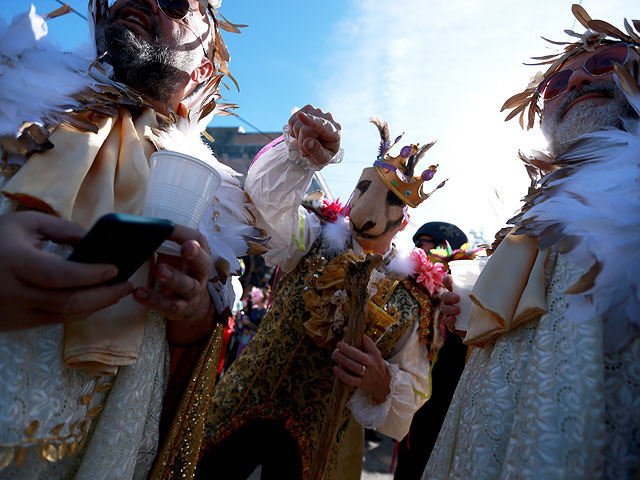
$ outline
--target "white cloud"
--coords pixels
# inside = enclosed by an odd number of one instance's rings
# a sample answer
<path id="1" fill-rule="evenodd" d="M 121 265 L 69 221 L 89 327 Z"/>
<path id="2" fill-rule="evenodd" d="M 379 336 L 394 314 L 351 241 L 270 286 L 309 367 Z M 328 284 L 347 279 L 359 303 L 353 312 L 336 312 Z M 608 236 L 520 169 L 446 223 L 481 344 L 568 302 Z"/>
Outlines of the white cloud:
<path id="1" fill-rule="evenodd" d="M 421 223 L 433 220 L 452 221 L 465 230 L 483 231 L 489 239 L 519 207 L 519 201 L 530 181 L 516 156 L 519 148 L 543 147 L 539 134 L 524 134 L 515 120 L 505 125 L 499 109 L 505 99 L 523 89 L 537 68 L 522 65 L 529 57 L 544 54 L 548 46 L 539 36 L 563 40 L 565 27 L 583 31 L 580 25 L 574 26 L 569 1 L 543 0 L 528 4 L 504 0 L 485 1 L 403 0 L 387 3 L 351 0 L 346 17 L 333 28 L 333 50 L 326 60 L 328 77 L 323 79 L 325 104 L 343 126 L 343 146 L 346 152 L 344 164 L 323 170 L 335 194 L 343 199 L 348 197 L 363 167 L 371 165 L 375 157 L 379 139 L 376 128 L 368 123 L 369 116 L 379 115 L 389 121 L 392 137 L 406 130 L 403 144 L 425 142 L 437 137 L 438 142 L 422 162 L 441 164 L 433 183 L 449 177 L 449 184 L 411 213 L 415 227 L 401 237 L 406 240 Z M 604 18 L 619 26 L 624 16 L 631 17 L 635 9 L 632 1 L 623 1 L 614 6 L 597 4 L 593 1 L 582 3 L 595 18 Z"/>

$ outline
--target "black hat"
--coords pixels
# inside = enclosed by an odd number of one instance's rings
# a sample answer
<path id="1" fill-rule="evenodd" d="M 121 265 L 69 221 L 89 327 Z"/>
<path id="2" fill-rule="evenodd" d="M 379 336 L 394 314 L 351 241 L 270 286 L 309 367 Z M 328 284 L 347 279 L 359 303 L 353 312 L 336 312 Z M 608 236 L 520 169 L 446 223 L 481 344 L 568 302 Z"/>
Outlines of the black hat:
<path id="1" fill-rule="evenodd" d="M 467 236 L 456 226 L 450 223 L 442 222 L 429 222 L 422 225 L 413 236 L 413 242 L 416 243 L 417 238 L 423 235 L 427 235 L 433 238 L 436 245 L 440 244 L 444 244 L 445 240 L 448 241 L 452 249 L 459 249 L 463 244 L 468 242 Z"/>

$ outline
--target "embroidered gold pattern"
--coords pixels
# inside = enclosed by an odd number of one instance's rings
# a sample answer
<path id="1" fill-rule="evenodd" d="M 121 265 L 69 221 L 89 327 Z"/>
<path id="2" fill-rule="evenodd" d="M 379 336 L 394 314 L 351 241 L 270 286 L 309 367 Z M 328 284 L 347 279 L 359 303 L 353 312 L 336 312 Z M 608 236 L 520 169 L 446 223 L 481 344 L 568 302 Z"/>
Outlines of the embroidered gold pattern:
<path id="1" fill-rule="evenodd" d="M 27 455 L 27 447 L 33 445 L 37 446 L 38 455 L 43 459 L 50 462 L 56 462 L 67 456 L 72 456 L 83 448 L 86 441 L 90 419 L 98 415 L 103 409 L 102 405 L 91 406 L 96 393 L 105 393 L 111 389 L 113 383 L 105 382 L 100 383 L 102 377 L 97 377 L 91 393 L 83 395 L 81 399 L 81 404 L 86 406 L 85 420 L 75 420 L 68 428 L 68 435 L 61 434 L 66 425 L 62 423 L 53 427 L 50 436 L 42 439 L 33 438 L 40 428 L 40 422 L 36 420 L 32 421 L 25 430 L 26 439 L 22 440 L 17 446 L 4 449 L 0 452 L 0 471 L 9 466 L 12 461 L 19 467 L 24 466 Z"/>

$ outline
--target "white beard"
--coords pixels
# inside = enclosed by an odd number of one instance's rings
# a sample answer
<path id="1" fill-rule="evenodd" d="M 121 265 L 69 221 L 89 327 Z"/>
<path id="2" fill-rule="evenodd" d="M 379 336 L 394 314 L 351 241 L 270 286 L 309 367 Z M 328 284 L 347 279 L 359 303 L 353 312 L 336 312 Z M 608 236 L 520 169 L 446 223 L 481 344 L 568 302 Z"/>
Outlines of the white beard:
<path id="1" fill-rule="evenodd" d="M 591 99 L 580 102 L 563 115 L 566 107 L 577 95 L 568 96 L 550 118 L 543 117 L 542 131 L 549 144 L 549 151 L 556 157 L 563 155 L 575 145 L 577 138 L 584 134 L 591 133 L 609 127 L 619 127 L 621 123 L 621 118 L 632 115 L 633 110 L 622 92 L 617 88 L 613 87 L 610 91 L 613 95 L 612 99 L 603 104 L 595 104 Z M 592 89 L 585 86 L 583 94 L 588 92 Z M 594 86 L 594 90 L 599 90 L 602 85 Z"/>

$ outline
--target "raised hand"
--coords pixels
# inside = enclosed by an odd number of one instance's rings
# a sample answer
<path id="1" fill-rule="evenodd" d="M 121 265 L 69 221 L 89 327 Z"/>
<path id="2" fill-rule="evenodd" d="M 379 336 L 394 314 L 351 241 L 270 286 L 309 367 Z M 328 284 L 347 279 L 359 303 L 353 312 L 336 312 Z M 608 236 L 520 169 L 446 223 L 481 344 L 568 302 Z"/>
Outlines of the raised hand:
<path id="1" fill-rule="evenodd" d="M 306 105 L 291 116 L 288 123 L 290 134 L 296 141 L 303 157 L 309 158 L 314 163 L 322 166 L 327 164 L 339 150 L 341 134 L 341 125 L 335 121 L 330 113 L 326 113 L 310 105 Z"/>

